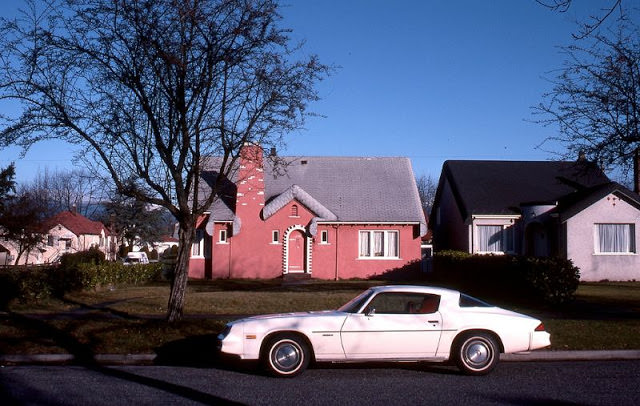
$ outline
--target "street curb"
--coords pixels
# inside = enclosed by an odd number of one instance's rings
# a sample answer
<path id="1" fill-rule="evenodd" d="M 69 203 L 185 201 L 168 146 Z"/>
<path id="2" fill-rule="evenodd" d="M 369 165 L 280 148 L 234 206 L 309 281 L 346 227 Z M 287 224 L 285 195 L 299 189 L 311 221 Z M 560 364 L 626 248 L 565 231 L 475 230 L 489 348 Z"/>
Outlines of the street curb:
<path id="1" fill-rule="evenodd" d="M 0 355 L 0 365 L 21 365 L 66 364 L 89 364 L 94 363 L 100 365 L 152 365 L 157 358 L 157 354 L 98 354 L 89 359 L 79 359 L 71 354 L 38 354 L 26 355 Z M 588 351 L 539 351 L 524 353 L 502 354 L 500 358 L 501 362 L 527 362 L 560 361 L 633 360 L 640 360 L 640 350 L 626 350 Z"/>
<path id="2" fill-rule="evenodd" d="M 501 354 L 500 360 L 506 362 L 546 361 L 583 361 L 606 360 L 636 360 L 640 359 L 640 350 L 611 350 L 601 351 L 586 350 L 582 351 L 538 351 L 523 353 Z"/>
<path id="3" fill-rule="evenodd" d="M 79 359 L 75 356 L 71 354 L 37 354 L 23 355 L 0 355 L 0 365 L 19 365 L 42 364 L 68 364 L 72 363 L 87 364 L 93 363 L 103 365 L 151 365 L 157 356 L 156 354 L 98 354 L 87 360 L 83 358 Z"/>

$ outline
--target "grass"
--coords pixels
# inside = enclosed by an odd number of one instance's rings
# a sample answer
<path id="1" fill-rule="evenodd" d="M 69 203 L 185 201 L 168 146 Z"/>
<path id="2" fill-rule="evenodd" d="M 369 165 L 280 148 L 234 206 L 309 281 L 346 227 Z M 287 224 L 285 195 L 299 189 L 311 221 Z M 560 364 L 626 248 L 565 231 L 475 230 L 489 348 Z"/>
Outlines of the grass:
<path id="1" fill-rule="evenodd" d="M 0 324 L 0 354 L 70 353 L 80 357 L 101 353 L 127 354 L 132 353 L 151 353 L 162 354 L 176 347 L 198 352 L 197 359 L 203 351 L 213 351 L 215 336 L 227 321 L 240 315 L 337 308 L 361 291 L 378 282 L 358 281 L 324 282 L 316 281 L 306 284 L 284 286 L 278 281 L 215 281 L 189 283 L 185 313 L 188 317 L 179 323 L 168 324 L 163 320 L 169 291 L 168 285 L 159 283 L 143 286 L 125 286 L 115 289 L 69 294 L 61 300 L 54 299 L 27 304 L 11 303 Z M 555 309 L 531 304 L 515 305 L 494 300 L 501 305 L 542 319 L 552 335 L 552 350 L 567 350 L 640 349 L 640 283 L 628 283 L 580 284 L 574 302 L 560 309 Z"/>

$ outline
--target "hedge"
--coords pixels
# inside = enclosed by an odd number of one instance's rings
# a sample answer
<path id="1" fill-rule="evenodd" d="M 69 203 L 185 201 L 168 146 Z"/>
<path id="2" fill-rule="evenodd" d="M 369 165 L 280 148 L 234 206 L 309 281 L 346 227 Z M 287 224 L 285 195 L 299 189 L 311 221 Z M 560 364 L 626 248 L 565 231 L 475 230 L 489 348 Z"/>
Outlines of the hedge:
<path id="1" fill-rule="evenodd" d="M 476 295 L 489 295 L 493 297 L 502 297 L 515 300 L 541 300 L 552 305 L 556 305 L 566 303 L 572 300 L 579 283 L 580 273 L 578 268 L 574 266 L 571 260 L 554 257 L 535 257 L 500 255 L 474 255 L 457 251 L 441 251 L 434 255 L 433 270 L 429 277 L 431 281 L 448 286 Z"/>
<path id="2" fill-rule="evenodd" d="M 127 284 L 140 284 L 159 279 L 161 274 L 162 264 L 158 263 L 127 265 L 118 262 L 86 263 L 80 262 L 66 268 L 61 266 L 19 267 L 7 268 L 0 270 L 0 308 L 6 309 L 12 299 L 16 299 L 22 302 L 36 301 L 52 297 L 61 297 L 68 292 L 86 290 L 93 290 L 103 287 Z"/>

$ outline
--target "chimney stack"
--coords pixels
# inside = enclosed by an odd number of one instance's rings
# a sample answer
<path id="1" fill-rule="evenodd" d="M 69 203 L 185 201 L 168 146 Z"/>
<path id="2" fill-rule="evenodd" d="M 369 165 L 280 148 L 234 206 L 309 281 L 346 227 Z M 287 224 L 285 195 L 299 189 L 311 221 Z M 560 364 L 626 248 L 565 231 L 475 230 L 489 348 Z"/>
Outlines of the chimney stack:
<path id="1" fill-rule="evenodd" d="M 585 162 L 586 160 L 586 154 L 584 150 L 580 150 L 578 156 L 578 162 Z"/>
<path id="2" fill-rule="evenodd" d="M 634 191 L 636 194 L 640 194 L 640 147 L 635 149 L 633 160 L 634 158 L 633 173 L 633 181 Z"/>

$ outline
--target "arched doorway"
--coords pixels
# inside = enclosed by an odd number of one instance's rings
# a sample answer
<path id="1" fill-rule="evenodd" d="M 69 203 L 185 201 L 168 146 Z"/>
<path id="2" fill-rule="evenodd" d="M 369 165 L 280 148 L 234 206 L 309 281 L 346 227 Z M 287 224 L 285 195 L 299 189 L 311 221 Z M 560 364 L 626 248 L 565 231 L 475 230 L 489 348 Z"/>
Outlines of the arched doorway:
<path id="1" fill-rule="evenodd" d="M 301 225 L 295 225 L 290 227 L 286 230 L 284 239 L 283 262 L 283 274 L 294 273 L 311 273 L 311 239 L 307 235 L 305 227 Z"/>
<path id="2" fill-rule="evenodd" d="M 287 240 L 288 250 L 287 265 L 288 263 L 287 272 L 290 273 L 301 273 L 305 271 L 305 236 L 301 230 L 293 230 L 289 235 Z"/>

